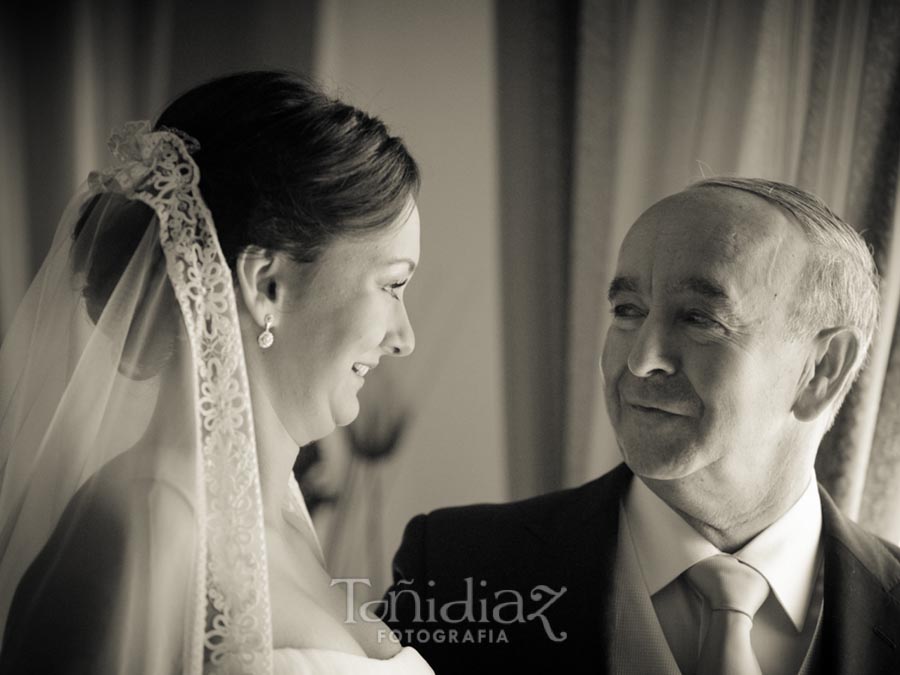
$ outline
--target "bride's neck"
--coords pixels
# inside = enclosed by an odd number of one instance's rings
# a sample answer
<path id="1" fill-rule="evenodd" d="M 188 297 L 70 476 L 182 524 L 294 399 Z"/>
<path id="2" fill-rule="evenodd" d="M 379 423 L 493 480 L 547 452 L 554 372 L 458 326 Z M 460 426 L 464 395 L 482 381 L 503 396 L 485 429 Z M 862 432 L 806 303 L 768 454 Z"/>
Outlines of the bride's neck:
<path id="1" fill-rule="evenodd" d="M 290 478 L 299 449 L 298 443 L 290 436 L 278 417 L 263 387 L 255 386 L 251 378 L 250 387 L 255 431 L 264 516 L 266 522 L 272 524 L 280 523 L 281 510 L 286 502 Z"/>

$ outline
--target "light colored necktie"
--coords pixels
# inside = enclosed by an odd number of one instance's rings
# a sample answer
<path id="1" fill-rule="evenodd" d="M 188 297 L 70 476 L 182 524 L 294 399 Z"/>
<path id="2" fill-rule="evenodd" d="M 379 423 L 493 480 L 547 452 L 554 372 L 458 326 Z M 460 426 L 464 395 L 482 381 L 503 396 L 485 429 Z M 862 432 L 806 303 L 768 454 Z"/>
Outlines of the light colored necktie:
<path id="1" fill-rule="evenodd" d="M 695 675 L 761 675 L 760 667 L 752 648 L 750 634 L 755 614 L 768 596 L 769 587 L 764 577 L 751 567 L 728 555 L 716 555 L 697 563 L 686 572 L 686 576 L 691 585 L 705 598 L 711 610 L 710 625 L 702 645 Z"/>

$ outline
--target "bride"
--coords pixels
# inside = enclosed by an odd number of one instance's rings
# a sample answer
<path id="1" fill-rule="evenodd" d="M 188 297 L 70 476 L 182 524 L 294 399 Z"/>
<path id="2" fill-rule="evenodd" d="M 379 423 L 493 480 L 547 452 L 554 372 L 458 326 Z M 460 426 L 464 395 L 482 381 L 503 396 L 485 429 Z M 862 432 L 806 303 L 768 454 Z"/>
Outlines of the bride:
<path id="1" fill-rule="evenodd" d="M 343 584 L 333 584 L 292 471 L 297 448 L 351 422 L 358 414 L 357 392 L 383 356 L 408 356 L 415 342 L 402 297 L 419 258 L 418 169 L 402 143 L 368 114 L 326 96 L 298 75 L 249 71 L 200 85 L 174 101 L 154 123 L 129 123 L 109 140 L 118 165 L 92 174 L 63 216 L 49 254 L 24 300 L 0 353 L 0 661 L 1 673 L 432 673 L 418 654 L 387 639 L 385 625 L 347 605 Z"/>

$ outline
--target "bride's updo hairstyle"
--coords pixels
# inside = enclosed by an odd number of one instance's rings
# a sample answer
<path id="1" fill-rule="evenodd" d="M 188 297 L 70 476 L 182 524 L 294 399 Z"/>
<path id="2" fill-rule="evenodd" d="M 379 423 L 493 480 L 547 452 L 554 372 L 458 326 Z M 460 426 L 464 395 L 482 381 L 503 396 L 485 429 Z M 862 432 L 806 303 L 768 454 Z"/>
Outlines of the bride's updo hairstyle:
<path id="1" fill-rule="evenodd" d="M 329 96 L 300 75 L 281 71 L 252 71 L 225 76 L 200 85 L 177 98 L 162 112 L 154 126 L 154 130 L 176 130 L 195 139 L 200 146 L 190 154 L 200 170 L 200 191 L 211 212 L 224 257 L 232 272 L 240 252 L 256 248 L 282 252 L 301 264 L 314 262 L 335 238 L 363 236 L 392 226 L 417 198 L 420 181 L 419 169 L 399 138 L 391 135 L 381 120 Z M 143 237 L 152 214 L 148 206 L 111 193 L 89 201 L 76 227 L 73 266 L 83 280 L 83 293 L 90 318 L 96 323 L 109 304 L 110 297 Z M 147 327 L 131 325 L 128 340 L 138 331 L 142 337 L 142 362 L 130 369 L 132 378 L 150 377 L 165 363 L 181 324 L 172 289 L 165 280 L 165 265 L 160 248 L 153 256 L 159 282 L 141 293 L 167 293 L 171 306 L 172 326 L 153 328 L 154 348 L 147 350 Z M 115 209 L 112 226 L 101 232 L 91 231 L 92 213 L 96 208 Z"/>
<path id="2" fill-rule="evenodd" d="M 299 262 L 313 262 L 335 237 L 360 235 L 387 227 L 398 219 L 419 191 L 419 169 L 399 138 L 391 136 L 382 121 L 329 96 L 301 76 L 284 72 L 249 72 L 220 78 L 195 88 L 177 99 L 160 115 L 155 128 L 175 128 L 197 139 L 201 148 L 192 155 L 201 173 L 200 190 L 212 213 L 226 261 L 233 270 L 238 253 L 251 246 L 284 252 Z"/>

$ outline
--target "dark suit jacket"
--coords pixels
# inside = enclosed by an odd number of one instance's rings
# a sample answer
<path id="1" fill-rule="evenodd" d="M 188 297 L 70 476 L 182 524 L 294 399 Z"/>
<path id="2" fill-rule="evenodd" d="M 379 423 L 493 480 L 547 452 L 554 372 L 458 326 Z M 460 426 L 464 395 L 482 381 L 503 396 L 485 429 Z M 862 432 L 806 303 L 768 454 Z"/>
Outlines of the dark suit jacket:
<path id="1" fill-rule="evenodd" d="M 387 591 L 385 620 L 405 643 L 416 647 L 439 675 L 458 673 L 608 673 L 613 621 L 613 578 L 617 548 L 619 504 L 633 476 L 624 464 L 604 476 L 580 487 L 509 504 L 481 505 L 443 509 L 411 519 L 394 560 L 394 585 Z M 900 549 L 860 529 L 841 514 L 825 491 L 820 488 L 823 512 L 824 598 L 817 673 L 852 675 L 900 673 Z"/>

